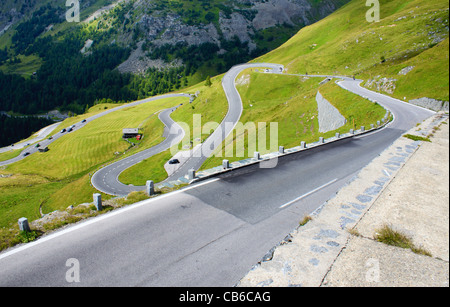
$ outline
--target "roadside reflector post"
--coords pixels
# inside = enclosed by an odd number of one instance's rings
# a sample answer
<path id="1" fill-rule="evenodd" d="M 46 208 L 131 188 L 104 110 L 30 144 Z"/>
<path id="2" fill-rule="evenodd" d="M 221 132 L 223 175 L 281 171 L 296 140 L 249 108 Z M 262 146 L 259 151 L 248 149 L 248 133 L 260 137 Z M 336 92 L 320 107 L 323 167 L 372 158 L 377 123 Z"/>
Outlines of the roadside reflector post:
<path id="1" fill-rule="evenodd" d="M 223 160 L 223 164 L 222 165 L 224 169 L 229 169 L 230 167 L 230 165 L 229 160 L 225 160 L 227 159 Z"/>
<path id="2" fill-rule="evenodd" d="M 365 126 L 361 126 L 361 130 L 359 131 L 364 132 L 365 130 Z"/>
<path id="3" fill-rule="evenodd" d="M 350 134 L 354 134 L 354 129 L 350 129 Z"/>
<path id="4" fill-rule="evenodd" d="M 336 138 L 340 138 L 340 134 L 338 131 L 335 135 Z"/>
<path id="5" fill-rule="evenodd" d="M 30 228 L 28 221 L 28 219 L 24 217 L 23 217 L 19 219 L 18 222 L 19 227 L 20 231 L 30 232 L 31 231 Z"/>
<path id="6" fill-rule="evenodd" d="M 302 149 L 306 149 L 306 142 L 304 141 L 302 141 L 300 147 Z"/>
<path id="7" fill-rule="evenodd" d="M 150 180 L 146 182 L 146 191 L 149 197 L 150 196 L 151 196 L 155 194 L 154 186 L 154 182 Z"/>
<path id="8" fill-rule="evenodd" d="M 279 146 L 279 152 L 280 154 L 284 154 L 285 153 L 285 149 L 284 146 Z"/>
<path id="9" fill-rule="evenodd" d="M 325 142 L 324 139 L 324 137 L 319 137 L 319 143 L 322 144 Z"/>
<path id="10" fill-rule="evenodd" d="M 195 179 L 195 171 L 194 169 L 190 169 L 188 172 L 188 176 L 189 180 L 191 180 Z"/>
<path id="11" fill-rule="evenodd" d="M 260 160 L 260 153 L 258 152 L 254 152 L 254 157 L 255 159 Z"/>
<path id="12" fill-rule="evenodd" d="M 93 194 L 93 198 L 95 207 L 96 207 L 97 211 L 101 211 L 103 209 L 102 206 L 102 201 L 101 194 L 97 193 L 95 194 Z"/>

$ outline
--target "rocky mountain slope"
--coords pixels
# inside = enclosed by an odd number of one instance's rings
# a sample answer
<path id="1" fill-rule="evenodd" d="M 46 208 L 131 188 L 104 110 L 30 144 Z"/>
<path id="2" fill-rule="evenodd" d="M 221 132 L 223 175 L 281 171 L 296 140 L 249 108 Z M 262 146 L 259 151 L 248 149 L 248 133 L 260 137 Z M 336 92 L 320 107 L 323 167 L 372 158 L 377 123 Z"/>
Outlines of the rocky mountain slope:
<path id="1" fill-rule="evenodd" d="M 186 1 L 178 0 L 173 1 L 163 0 L 81 0 L 80 4 L 81 14 L 86 23 L 93 23 L 97 30 L 112 31 L 116 32 L 114 42 L 136 45 L 140 41 L 145 41 L 160 46 L 167 44 L 174 45 L 181 42 L 191 45 L 200 45 L 206 43 L 212 43 L 220 46 L 222 40 L 229 41 L 236 37 L 243 43 L 248 43 L 249 51 L 253 51 L 259 48 L 268 51 L 278 46 L 298 31 L 302 27 L 310 24 L 330 14 L 349 0 L 239 0 Z M 66 10 L 65 1 L 5 0 L 0 5 L 0 35 L 2 35 L 22 22 L 27 20 L 41 7 L 50 3 L 54 7 Z M 64 16 L 60 16 L 60 22 L 64 23 Z"/>
<path id="2" fill-rule="evenodd" d="M 161 67 L 161 62 L 149 61 L 149 53 L 155 48 L 171 45 L 183 44 L 189 46 L 201 46 L 205 44 L 212 44 L 218 47 L 217 53 L 222 54 L 227 53 L 226 42 L 234 41 L 237 37 L 240 43 L 245 45 L 248 54 L 253 56 L 262 54 L 280 45 L 292 36 L 301 28 L 323 18 L 347 2 L 348 0 L 237 0 L 226 1 L 222 0 L 204 1 L 130 0 L 120 0 L 115 7 L 94 19 L 88 18 L 86 22 L 98 32 L 106 32 L 111 33 L 112 28 L 115 33 L 109 36 L 110 42 L 133 47 L 134 51 L 127 62 L 120 66 L 120 71 L 136 73 L 145 71 L 149 67 Z"/>

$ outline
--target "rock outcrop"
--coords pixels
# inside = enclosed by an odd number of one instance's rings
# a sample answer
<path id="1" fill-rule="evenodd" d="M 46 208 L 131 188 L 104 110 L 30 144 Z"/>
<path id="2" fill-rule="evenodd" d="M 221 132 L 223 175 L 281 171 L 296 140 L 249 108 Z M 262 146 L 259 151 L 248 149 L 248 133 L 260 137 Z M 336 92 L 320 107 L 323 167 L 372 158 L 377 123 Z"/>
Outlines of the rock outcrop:
<path id="1" fill-rule="evenodd" d="M 322 133 L 335 130 L 341 127 L 347 123 L 345 117 L 341 115 L 338 109 L 337 109 L 321 95 L 321 94 L 318 90 L 316 97 L 318 108 L 319 132 Z"/>

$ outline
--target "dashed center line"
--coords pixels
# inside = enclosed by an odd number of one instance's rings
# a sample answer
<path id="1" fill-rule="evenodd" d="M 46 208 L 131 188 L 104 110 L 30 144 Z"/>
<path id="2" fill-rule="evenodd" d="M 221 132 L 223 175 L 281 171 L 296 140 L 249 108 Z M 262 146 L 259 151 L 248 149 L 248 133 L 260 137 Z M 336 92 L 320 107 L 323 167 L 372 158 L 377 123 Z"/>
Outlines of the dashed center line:
<path id="1" fill-rule="evenodd" d="M 336 182 L 338 179 L 336 178 L 329 182 L 305 194 L 291 201 L 286 203 L 278 208 L 282 209 L 308 196 L 330 185 Z"/>

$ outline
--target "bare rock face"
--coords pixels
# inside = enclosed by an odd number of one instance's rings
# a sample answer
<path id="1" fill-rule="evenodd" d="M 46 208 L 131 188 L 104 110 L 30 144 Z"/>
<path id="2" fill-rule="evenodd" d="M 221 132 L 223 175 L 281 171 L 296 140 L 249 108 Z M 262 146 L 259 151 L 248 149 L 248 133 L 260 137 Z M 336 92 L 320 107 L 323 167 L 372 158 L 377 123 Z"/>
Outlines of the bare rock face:
<path id="1" fill-rule="evenodd" d="M 252 41 L 251 36 L 255 34 L 254 29 L 252 26 L 252 23 L 241 14 L 237 13 L 232 13 L 229 18 L 222 13 L 220 13 L 219 22 L 220 28 L 222 32 L 225 39 L 230 40 L 235 36 L 237 36 L 241 42 L 248 42 L 249 44 L 250 51 L 256 49 L 256 44 Z"/>
<path id="2" fill-rule="evenodd" d="M 278 25 L 285 24 L 294 25 L 299 23 L 299 21 L 305 24 L 310 24 L 311 20 L 307 17 L 312 8 L 311 4 L 305 0 L 274 0 L 265 2 L 255 3 L 255 8 L 258 12 L 258 13 L 252 23 L 256 30 L 261 30 Z"/>
<path id="3" fill-rule="evenodd" d="M 375 89 L 377 91 L 381 92 L 385 92 L 389 94 L 393 94 L 396 88 L 396 79 L 388 78 L 385 77 L 381 78 L 379 77 L 381 76 L 377 76 L 373 79 L 371 79 L 367 81 L 365 85 L 369 88 Z"/>
<path id="4" fill-rule="evenodd" d="M 344 3 L 349 1 L 343 0 L 324 0 L 320 4 L 313 6 L 309 0 L 235 0 L 233 5 L 229 5 L 231 13 L 220 12 L 218 26 L 213 24 L 188 25 L 183 22 L 181 16 L 174 14 L 161 14 L 157 11 L 150 14 L 143 14 L 137 23 L 138 28 L 145 33 L 148 40 L 151 40 L 154 45 L 173 44 L 181 42 L 185 42 L 189 45 L 199 45 L 205 43 L 214 43 L 220 45 L 219 41 L 222 35 L 225 40 L 231 40 L 235 35 L 243 42 L 248 42 L 251 51 L 256 45 L 251 38 L 255 32 L 269 28 L 286 24 L 293 26 L 303 25 L 307 25 L 320 19 L 331 13 L 338 8 L 336 3 Z M 137 6 L 147 7 L 151 1 L 139 1 Z"/>
<path id="5" fill-rule="evenodd" d="M 172 14 L 164 17 L 161 17 L 149 15 L 143 15 L 141 19 L 138 23 L 138 27 L 145 33 L 147 39 L 157 46 L 168 44 L 174 45 L 180 42 L 185 42 L 189 45 L 200 45 L 204 43 L 212 43 L 219 44 L 219 34 L 213 24 L 197 26 L 192 26 L 184 24 L 179 16 Z"/>
<path id="6" fill-rule="evenodd" d="M 137 44 L 137 48 L 132 52 L 130 56 L 126 61 L 119 65 L 117 69 L 122 73 L 130 73 L 139 74 L 143 75 L 148 68 L 164 68 L 178 66 L 180 63 L 166 63 L 160 59 L 153 60 L 148 58 L 142 50 L 143 40 Z"/>
<path id="7" fill-rule="evenodd" d="M 410 72 L 416 67 L 414 66 L 409 66 L 404 68 L 398 72 L 398 75 L 406 75 Z"/>

